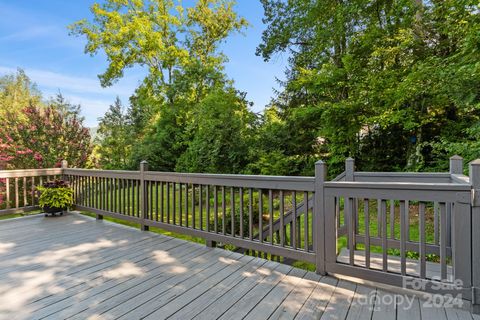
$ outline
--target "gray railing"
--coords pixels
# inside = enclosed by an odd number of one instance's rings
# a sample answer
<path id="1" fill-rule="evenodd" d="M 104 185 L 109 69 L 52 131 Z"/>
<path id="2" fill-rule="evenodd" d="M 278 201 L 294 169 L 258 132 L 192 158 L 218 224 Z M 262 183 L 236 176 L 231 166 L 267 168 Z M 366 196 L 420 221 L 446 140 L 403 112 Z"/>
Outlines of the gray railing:
<path id="1" fill-rule="evenodd" d="M 449 173 L 411 173 L 355 172 L 353 159 L 347 159 L 345 171 L 335 179 L 326 182 L 327 169 L 325 163 L 317 161 L 314 177 L 296 177 L 148 172 L 147 164 L 143 161 L 139 171 L 118 171 L 75 169 L 71 168 L 34 170 L 0 171 L 0 177 L 9 187 L 0 191 L 11 207 L 0 210 L 0 214 L 35 207 L 34 185 L 46 179 L 61 175 L 73 185 L 76 209 L 94 212 L 98 219 L 108 216 L 139 224 L 143 230 L 154 227 L 173 232 L 205 239 L 208 246 L 231 245 L 244 251 L 262 253 L 264 257 L 299 260 L 313 263 L 318 273 L 342 275 L 416 289 L 446 293 L 459 293 L 478 308 L 480 279 L 480 202 L 477 197 L 480 186 L 480 160 L 470 164 L 470 177 L 462 175 L 463 161 L 460 157 L 451 157 Z M 26 189 L 28 195 L 21 200 Z"/>
<path id="2" fill-rule="evenodd" d="M 36 189 L 35 189 L 37 185 L 41 185 L 44 181 L 52 180 L 61 176 L 62 172 L 62 168 L 56 168 L 54 169 L 40 169 L 18 170 L 0 170 L 0 216 L 4 215 L 20 213 L 31 211 L 38 209 L 38 201 Z"/>
<path id="3" fill-rule="evenodd" d="M 96 171 L 77 169 L 65 169 L 64 174 L 72 182 L 75 193 L 75 202 L 78 209 L 93 211 L 100 219 L 104 214 L 140 224 L 142 228 L 157 227 L 170 231 L 206 239 L 209 244 L 222 243 L 283 257 L 315 263 L 315 256 L 313 246 L 313 230 L 314 220 L 312 207 L 297 212 L 297 203 L 307 201 L 312 198 L 315 179 L 310 177 L 289 177 L 168 173 L 147 171 L 146 164 L 142 163 L 141 170 L 136 172 L 114 171 Z M 285 221 L 286 214 L 295 216 L 296 225 L 291 219 Z M 282 226 L 274 232 L 273 226 L 278 221 Z"/>

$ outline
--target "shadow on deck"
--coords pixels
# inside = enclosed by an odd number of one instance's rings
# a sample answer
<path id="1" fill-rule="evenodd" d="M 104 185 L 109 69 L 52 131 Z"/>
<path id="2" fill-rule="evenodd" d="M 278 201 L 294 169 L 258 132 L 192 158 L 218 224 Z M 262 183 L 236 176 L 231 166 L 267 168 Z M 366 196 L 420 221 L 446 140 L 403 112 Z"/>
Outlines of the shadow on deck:
<path id="1" fill-rule="evenodd" d="M 0 319 L 143 319 L 383 319 L 419 319 L 423 318 L 448 319 L 480 319 L 463 310 L 445 307 L 432 307 L 418 298 L 395 295 L 384 290 L 316 274 L 274 262 L 219 249 L 208 248 L 202 245 L 93 219 L 77 214 L 69 214 L 63 217 L 49 218 L 39 216 L 0 221 Z"/>

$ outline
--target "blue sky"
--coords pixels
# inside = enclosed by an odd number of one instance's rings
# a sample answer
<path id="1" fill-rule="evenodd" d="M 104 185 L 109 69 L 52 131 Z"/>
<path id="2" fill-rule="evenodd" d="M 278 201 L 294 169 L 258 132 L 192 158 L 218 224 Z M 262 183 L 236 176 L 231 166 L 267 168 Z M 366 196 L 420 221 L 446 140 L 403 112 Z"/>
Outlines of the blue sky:
<path id="1" fill-rule="evenodd" d="M 84 53 L 85 39 L 69 36 L 66 26 L 73 22 L 83 18 L 91 18 L 90 7 L 95 0 L 20 0 L 16 1 L 0 0 L 0 75 L 14 72 L 18 67 L 23 68 L 47 98 L 60 90 L 72 103 L 81 103 L 87 126 L 96 126 L 98 117 L 102 116 L 117 95 L 126 103 L 145 73 L 141 68 L 135 68 L 127 71 L 123 79 L 111 87 L 102 89 L 96 76 L 103 72 L 106 66 L 106 59 L 102 54 L 92 57 Z M 272 88 L 279 88 L 275 78 L 282 79 L 287 61 L 287 56 L 277 56 L 270 62 L 264 62 L 262 58 L 255 56 L 255 49 L 261 41 L 261 34 L 265 27 L 262 22 L 263 8 L 258 0 L 237 0 L 236 11 L 250 22 L 251 26 L 242 35 L 238 34 L 229 37 L 222 50 L 229 58 L 226 68 L 227 75 L 234 80 L 237 88 L 248 93 L 247 98 L 254 103 L 253 110 L 258 111 L 262 110 L 273 94 Z M 183 3 L 187 5 L 194 0 L 184 0 Z"/>

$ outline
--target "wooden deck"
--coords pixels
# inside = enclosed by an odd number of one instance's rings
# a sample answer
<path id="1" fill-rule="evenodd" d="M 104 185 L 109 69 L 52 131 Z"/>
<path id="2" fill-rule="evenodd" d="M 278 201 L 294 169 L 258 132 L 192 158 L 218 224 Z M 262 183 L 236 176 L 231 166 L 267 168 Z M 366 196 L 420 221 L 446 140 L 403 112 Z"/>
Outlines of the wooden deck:
<path id="1" fill-rule="evenodd" d="M 0 319 L 7 319 L 183 319 L 409 319 L 480 319 L 463 310 L 452 308 L 427 307 L 422 300 L 413 297 L 411 309 L 399 300 L 381 299 L 392 294 L 383 290 L 329 277 L 324 277 L 289 266 L 220 249 L 213 249 L 197 244 L 92 219 L 74 213 L 63 217 L 47 218 L 40 216 L 0 221 Z"/>

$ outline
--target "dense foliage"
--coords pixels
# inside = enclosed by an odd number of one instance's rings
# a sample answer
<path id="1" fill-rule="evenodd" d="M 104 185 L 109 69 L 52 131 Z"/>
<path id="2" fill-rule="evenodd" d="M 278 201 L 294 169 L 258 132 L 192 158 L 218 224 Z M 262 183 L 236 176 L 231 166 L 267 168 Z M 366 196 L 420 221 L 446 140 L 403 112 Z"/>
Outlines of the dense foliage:
<path id="1" fill-rule="evenodd" d="M 71 166 L 83 167 L 87 164 L 91 151 L 91 144 L 89 131 L 83 124 L 83 119 L 80 115 L 80 106 L 70 104 L 60 93 L 48 101 L 43 101 L 41 95 L 23 71 L 19 70 L 16 74 L 6 76 L 0 79 L 0 169 L 42 168 L 60 166 L 61 160 L 67 160 Z"/>
<path id="2" fill-rule="evenodd" d="M 99 143 L 104 167 L 135 168 L 142 159 L 147 159 L 154 170 L 295 175 L 313 174 L 313 163 L 319 159 L 328 160 L 332 175 L 341 172 L 345 157 L 354 157 L 360 170 L 444 170 L 450 155 L 457 153 L 470 160 L 480 156 L 478 138 L 480 134 L 479 110 L 480 64 L 480 21 L 478 2 L 469 0 L 425 1 L 419 0 L 355 1 L 263 0 L 266 29 L 256 52 L 266 60 L 285 52 L 289 55 L 289 66 L 281 89 L 261 115 L 250 112 L 248 104 L 222 71 L 226 58 L 217 48 L 229 33 L 237 31 L 248 24 L 234 13 L 231 1 L 199 1 L 191 7 L 174 6 L 174 2 L 165 0 L 127 2 L 111 0 L 105 4 L 93 6 L 94 22 L 80 21 L 72 26 L 73 33 L 87 36 L 87 52 L 94 53 L 103 48 L 109 60 L 109 69 L 99 77 L 105 86 L 121 76 L 124 68 L 137 64 L 149 66 L 149 73 L 130 101 L 130 106 L 125 113 L 111 109 L 102 120 L 102 132 L 108 132 Z M 158 22 L 159 17 L 154 12 L 162 13 L 163 25 Z M 137 28 L 140 23 L 146 23 L 145 29 Z"/>
<path id="3" fill-rule="evenodd" d="M 325 157 L 338 172 L 345 156 L 355 157 L 360 168 L 366 170 L 415 170 L 445 167 L 448 156 L 458 151 L 469 159 L 479 156 L 479 149 L 475 146 L 478 135 L 480 68 L 479 34 L 480 20 L 478 1 L 458 0 L 432 1 L 412 0 L 380 1 L 307 1 L 262 0 L 265 10 L 265 21 L 268 25 L 257 53 L 268 60 L 277 53 L 288 52 L 291 57 L 283 92 L 273 101 L 272 107 L 278 115 L 284 135 L 293 137 L 296 145 L 291 149 L 288 142 L 280 143 L 279 151 L 283 154 L 290 152 L 299 159 Z M 312 161 L 305 161 L 305 166 L 311 166 Z M 279 126 L 267 122 L 267 126 Z"/>
<path id="4" fill-rule="evenodd" d="M 147 74 L 125 107 L 118 98 L 99 122 L 95 153 L 100 167 L 111 169 L 136 169 L 141 160 L 147 160 L 153 170 L 294 175 L 311 175 L 315 160 L 328 160 L 331 174 L 340 173 L 345 157 L 354 157 L 359 170 L 445 170 L 449 156 L 457 153 L 469 160 L 480 157 L 480 96 L 480 7 L 477 0 L 424 1 L 420 0 L 354 1 L 263 0 L 265 31 L 256 53 L 268 61 L 278 54 L 288 54 L 289 63 L 281 89 L 261 114 L 253 114 L 243 92 L 239 92 L 223 69 L 227 58 L 219 48 L 228 37 L 248 26 L 246 20 L 235 13 L 233 0 L 200 0 L 188 5 L 172 0 L 109 0 L 92 6 L 93 19 L 78 21 L 70 26 L 71 34 L 87 38 L 86 52 L 90 54 L 105 53 L 108 63 L 107 69 L 99 76 L 102 86 L 109 86 L 123 76 L 125 69 L 135 66 L 146 66 Z M 50 101 L 43 101 L 39 92 L 22 70 L 0 79 L 0 165 L 9 168 L 55 166 L 63 159 L 76 166 L 85 166 L 91 153 L 90 138 L 79 114 L 79 106 L 71 106 L 61 95 Z"/>
<path id="5" fill-rule="evenodd" d="M 107 70 L 99 76 L 102 85 L 107 86 L 122 76 L 124 69 L 136 65 L 148 66 L 148 74 L 141 85 L 130 99 L 130 106 L 124 112 L 118 100 L 100 121 L 98 151 L 101 165 L 106 168 L 137 168 L 140 160 L 147 160 L 151 169 L 167 171 L 242 172 L 248 163 L 249 147 L 255 117 L 248 109 L 249 105 L 242 93 L 236 91 L 224 72 L 225 55 L 219 50 L 219 46 L 230 34 L 241 31 L 247 24 L 244 18 L 238 17 L 233 8 L 234 1 L 228 0 L 201 0 L 190 6 L 183 6 L 180 2 L 168 0 L 140 1 L 126 1 L 110 0 L 102 4 L 96 4 L 92 7 L 93 21 L 81 20 L 71 26 L 72 33 L 85 36 L 87 40 L 86 52 L 96 54 L 101 50 L 106 54 L 109 64 Z"/>

